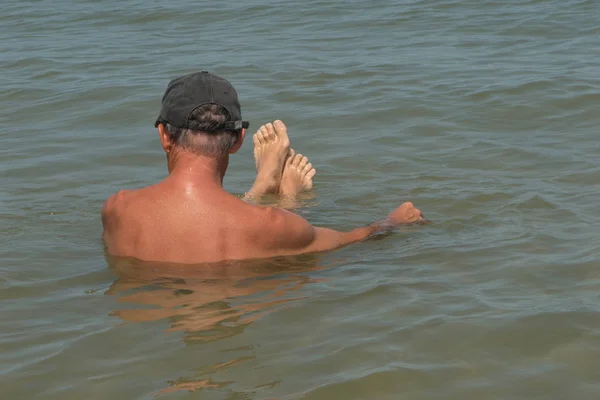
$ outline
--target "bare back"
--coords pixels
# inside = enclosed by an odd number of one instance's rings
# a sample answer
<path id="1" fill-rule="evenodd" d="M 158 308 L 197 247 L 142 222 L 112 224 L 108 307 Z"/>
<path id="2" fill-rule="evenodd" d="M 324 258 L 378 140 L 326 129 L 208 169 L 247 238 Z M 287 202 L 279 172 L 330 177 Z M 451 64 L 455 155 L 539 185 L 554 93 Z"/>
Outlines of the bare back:
<path id="1" fill-rule="evenodd" d="M 103 210 L 103 221 L 105 228 L 103 238 L 111 254 L 147 260 L 187 263 L 210 262 L 228 259 L 244 259 L 265 257 L 271 255 L 262 243 L 261 232 L 264 237 L 267 209 L 251 205 L 219 188 L 201 190 L 197 187 L 182 187 L 167 180 L 156 185 L 133 191 L 121 191 L 108 200 Z"/>
<path id="2" fill-rule="evenodd" d="M 103 239 L 110 253 L 115 256 L 130 257 L 148 261 L 160 261 L 189 264 L 215 262 L 225 260 L 266 258 L 275 256 L 326 251 L 361 241 L 373 234 L 397 225 L 424 221 L 422 213 L 409 202 L 403 204 L 391 213 L 385 220 L 347 232 L 312 226 L 303 218 L 296 214 L 279 208 L 253 206 L 224 191 L 222 187 L 204 188 L 171 184 L 169 178 L 159 184 L 135 191 L 121 191 L 107 200 L 102 211 L 102 219 L 104 227 Z"/>

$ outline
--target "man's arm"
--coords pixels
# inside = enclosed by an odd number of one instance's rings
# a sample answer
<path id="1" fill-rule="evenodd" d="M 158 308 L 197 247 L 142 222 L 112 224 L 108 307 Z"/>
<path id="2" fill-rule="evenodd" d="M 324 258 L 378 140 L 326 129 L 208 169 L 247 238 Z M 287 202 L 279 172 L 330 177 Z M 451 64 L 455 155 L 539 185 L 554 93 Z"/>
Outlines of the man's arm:
<path id="1" fill-rule="evenodd" d="M 374 234 L 387 231 L 399 225 L 421 222 L 425 220 L 420 211 L 414 207 L 412 203 L 408 202 L 403 204 L 391 213 L 383 220 L 367 226 L 357 228 L 347 232 L 338 231 L 331 229 L 311 226 L 304 218 L 291 212 L 279 209 L 271 209 L 272 215 L 269 216 L 271 223 L 271 233 L 267 239 L 269 249 L 279 254 L 283 253 L 288 255 L 295 254 L 318 252 L 332 250 L 354 243 L 359 242 Z"/>

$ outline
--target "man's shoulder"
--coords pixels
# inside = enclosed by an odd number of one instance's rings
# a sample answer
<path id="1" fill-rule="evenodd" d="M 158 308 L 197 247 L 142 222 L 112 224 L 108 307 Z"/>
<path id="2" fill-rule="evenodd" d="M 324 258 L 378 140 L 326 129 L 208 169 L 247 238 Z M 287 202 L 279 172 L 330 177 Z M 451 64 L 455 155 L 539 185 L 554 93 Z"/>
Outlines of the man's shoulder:
<path id="1" fill-rule="evenodd" d="M 102 212 L 103 214 L 107 213 L 111 213 L 115 211 L 123 204 L 126 199 L 128 199 L 133 191 L 129 190 L 119 190 L 119 191 L 110 196 L 103 204 Z"/>
<path id="2" fill-rule="evenodd" d="M 281 229 L 283 226 L 291 216 L 296 215 L 286 210 L 271 206 L 265 206 L 249 205 L 250 207 L 246 210 L 251 212 L 247 214 L 252 217 L 257 226 L 263 231 L 267 229 L 271 231 L 274 230 Z"/>
<path id="3" fill-rule="evenodd" d="M 139 207 L 135 205 L 145 196 L 141 192 L 145 189 L 138 189 L 134 190 L 120 190 L 109 197 L 104 203 L 101 212 L 102 220 L 105 224 L 111 220 L 115 220 L 120 218 L 129 212 L 128 210 L 134 210 Z"/>
<path id="4" fill-rule="evenodd" d="M 258 222 L 258 229 L 257 229 L 259 240 L 265 244 L 268 248 L 295 247 L 311 240 L 314 235 L 314 228 L 302 217 L 290 211 L 276 207 L 257 207 L 256 213 Z"/>
<path id="5" fill-rule="evenodd" d="M 156 185 L 153 185 L 145 187 L 136 189 L 128 190 L 123 189 L 118 191 L 109 197 L 105 202 L 103 207 L 110 211 L 131 203 L 139 202 L 148 197 L 151 197 L 154 191 L 153 190 Z"/>

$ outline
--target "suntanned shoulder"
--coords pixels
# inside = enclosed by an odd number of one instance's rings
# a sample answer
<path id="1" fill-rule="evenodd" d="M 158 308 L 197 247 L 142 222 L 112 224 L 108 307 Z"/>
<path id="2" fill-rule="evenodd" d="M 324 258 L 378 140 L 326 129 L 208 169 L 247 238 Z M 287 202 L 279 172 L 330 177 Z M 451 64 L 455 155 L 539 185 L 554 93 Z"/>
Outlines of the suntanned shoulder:
<path id="1" fill-rule="evenodd" d="M 261 241 L 267 250 L 291 254 L 307 247 L 315 240 L 315 228 L 302 217 L 294 213 L 284 209 L 275 207 L 260 207 L 260 219 Z"/>
<path id="2" fill-rule="evenodd" d="M 351 232 L 342 232 L 331 229 L 319 227 L 315 227 L 302 217 L 292 212 L 279 208 L 270 207 L 265 209 L 263 219 L 266 222 L 261 227 L 264 233 L 261 239 L 267 251 L 280 255 L 288 255 L 329 251 L 354 242 L 360 241 L 366 237 L 372 229 L 367 229 L 369 232 L 362 232 L 358 229 Z"/>
<path id="3" fill-rule="evenodd" d="M 116 193 L 110 196 L 104 203 L 101 211 L 102 221 L 104 227 L 106 230 L 108 226 L 114 218 L 119 207 L 123 203 L 124 199 L 129 191 L 125 190 L 121 190 Z"/>

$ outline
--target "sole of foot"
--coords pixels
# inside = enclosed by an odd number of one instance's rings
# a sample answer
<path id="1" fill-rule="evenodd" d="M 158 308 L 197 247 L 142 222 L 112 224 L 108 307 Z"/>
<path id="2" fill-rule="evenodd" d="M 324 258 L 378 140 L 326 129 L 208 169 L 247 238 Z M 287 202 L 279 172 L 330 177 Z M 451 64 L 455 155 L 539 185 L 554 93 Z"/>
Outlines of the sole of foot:
<path id="1" fill-rule="evenodd" d="M 285 162 L 289 153 L 290 143 L 285 124 L 281 120 L 277 120 L 272 123 L 266 124 L 260 127 L 253 137 L 254 147 L 254 155 L 257 171 L 257 179 L 254 187 L 261 188 L 259 193 L 255 192 L 253 195 L 258 196 L 271 193 L 277 193 L 279 189 L 282 178 Z"/>
<path id="2" fill-rule="evenodd" d="M 295 154 L 294 150 L 290 150 L 290 154 L 285 162 L 280 189 L 280 194 L 284 196 L 294 196 L 299 193 L 309 191 L 313 188 L 313 179 L 317 172 L 307 158 L 300 154 Z"/>

